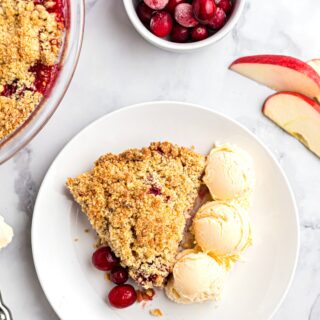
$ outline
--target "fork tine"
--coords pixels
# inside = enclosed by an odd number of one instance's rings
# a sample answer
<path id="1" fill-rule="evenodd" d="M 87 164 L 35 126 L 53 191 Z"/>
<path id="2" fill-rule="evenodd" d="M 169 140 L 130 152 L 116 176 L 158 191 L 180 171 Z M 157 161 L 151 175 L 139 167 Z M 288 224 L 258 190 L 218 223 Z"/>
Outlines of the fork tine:
<path id="1" fill-rule="evenodd" d="M 11 313 L 8 307 L 6 307 L 2 299 L 1 290 L 0 292 L 0 320 L 13 320 Z"/>

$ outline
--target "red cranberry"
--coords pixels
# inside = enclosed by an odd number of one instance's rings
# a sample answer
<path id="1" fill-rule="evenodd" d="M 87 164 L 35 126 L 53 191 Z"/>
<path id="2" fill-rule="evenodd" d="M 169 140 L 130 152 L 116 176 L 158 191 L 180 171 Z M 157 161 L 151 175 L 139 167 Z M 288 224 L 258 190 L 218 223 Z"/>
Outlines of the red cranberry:
<path id="1" fill-rule="evenodd" d="M 168 12 L 162 11 L 160 12 L 156 12 L 152 17 L 150 23 L 150 28 L 153 33 L 157 36 L 162 38 L 168 36 L 170 33 L 172 29 L 173 25 L 173 21 L 171 16 Z"/>
<path id="2" fill-rule="evenodd" d="M 227 14 L 231 13 L 233 5 L 232 4 L 231 0 L 215 0 L 216 3 L 218 7 L 219 7 Z"/>
<path id="3" fill-rule="evenodd" d="M 212 0 L 194 0 L 193 3 L 193 12 L 196 19 L 200 22 L 204 24 L 207 24 L 212 17 L 213 17 L 216 10 L 216 6 L 214 1 Z"/>
<path id="4" fill-rule="evenodd" d="M 128 273 L 126 269 L 120 266 L 115 266 L 111 271 L 110 276 L 110 280 L 116 284 L 121 284 L 125 283 L 128 279 Z"/>
<path id="5" fill-rule="evenodd" d="M 171 40 L 175 42 L 182 43 L 188 41 L 189 37 L 189 29 L 185 27 L 179 25 L 175 25 L 177 26 L 174 26 L 171 35 Z"/>
<path id="6" fill-rule="evenodd" d="M 14 94 L 16 93 L 17 89 L 17 84 L 15 83 L 11 83 L 13 84 L 7 84 L 2 87 L 4 87 L 2 92 L 0 94 L 2 96 L 9 97 Z"/>
<path id="7" fill-rule="evenodd" d="M 151 18 L 154 11 L 143 2 L 140 2 L 137 7 L 137 14 L 139 18 L 143 23 L 148 24 L 150 23 Z"/>
<path id="8" fill-rule="evenodd" d="M 64 15 L 65 1 L 63 0 L 54 0 L 56 1 L 51 1 L 51 6 L 47 8 L 47 11 L 50 13 L 55 13 L 56 21 L 59 22 L 64 23 Z M 33 1 L 35 5 L 43 5 L 48 1 L 42 0 L 35 0 Z"/>
<path id="9" fill-rule="evenodd" d="M 178 5 L 177 5 L 175 9 L 175 20 L 181 25 L 188 28 L 195 27 L 199 23 L 195 18 L 193 14 L 193 9 L 191 4 L 187 3 L 182 3 Z"/>
<path id="10" fill-rule="evenodd" d="M 47 93 L 56 78 L 58 71 L 59 73 L 59 69 L 58 65 L 48 66 L 40 62 L 39 62 L 31 67 L 30 67 L 29 71 L 35 74 L 35 80 L 34 85 L 36 89 L 39 93 L 43 94 Z"/>
<path id="11" fill-rule="evenodd" d="M 108 298 L 111 305 L 116 308 L 124 308 L 128 307 L 133 304 L 136 300 L 137 299 L 137 295 L 135 290 L 132 286 L 128 284 L 124 284 L 124 285 L 115 286 L 109 293 Z"/>
<path id="12" fill-rule="evenodd" d="M 117 257 L 114 254 L 109 247 L 100 247 L 93 253 L 92 258 L 92 262 L 95 267 L 100 270 L 105 271 L 109 271 L 117 265 L 118 265 L 119 261 Z"/>
<path id="13" fill-rule="evenodd" d="M 161 195 L 161 188 L 160 188 L 156 186 L 151 186 L 151 188 L 150 188 L 148 193 L 151 194 L 155 195 L 156 196 Z"/>
<path id="14" fill-rule="evenodd" d="M 208 31 L 206 27 L 202 25 L 201 25 L 192 29 L 191 33 L 191 37 L 193 41 L 200 41 L 206 39 L 208 36 Z"/>
<path id="15" fill-rule="evenodd" d="M 169 0 L 144 0 L 145 4 L 149 7 L 154 10 L 160 10 L 164 9 L 167 4 L 168 4 Z"/>
<path id="16" fill-rule="evenodd" d="M 226 21 L 226 15 L 225 13 L 222 9 L 218 7 L 213 17 L 209 22 L 209 27 L 215 30 L 219 30 L 220 29 L 225 25 Z"/>
<path id="17" fill-rule="evenodd" d="M 186 0 L 169 0 L 169 2 L 165 9 L 167 11 L 173 15 L 176 7 L 178 4 L 186 2 Z"/>

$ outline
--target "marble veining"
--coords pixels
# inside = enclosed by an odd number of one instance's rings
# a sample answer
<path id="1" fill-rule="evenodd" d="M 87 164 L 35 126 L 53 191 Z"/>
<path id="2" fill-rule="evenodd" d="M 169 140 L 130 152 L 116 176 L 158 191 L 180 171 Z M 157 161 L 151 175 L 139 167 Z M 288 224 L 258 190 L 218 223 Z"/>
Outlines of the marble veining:
<path id="1" fill-rule="evenodd" d="M 98 0 L 86 0 L 85 2 L 86 14 L 88 14 L 93 7 L 94 7 Z"/>
<path id="2" fill-rule="evenodd" d="M 33 208 L 35 200 L 36 194 L 37 194 L 36 185 L 32 178 L 31 172 L 29 168 L 32 156 L 32 150 L 28 147 L 27 147 L 17 154 L 13 160 L 15 167 L 17 175 L 14 182 L 15 190 L 16 195 L 18 196 L 19 202 L 18 206 L 20 210 L 24 212 L 29 216 L 31 216 L 33 212 Z"/>
<path id="3" fill-rule="evenodd" d="M 284 302 L 273 320 L 320 320 L 320 211 L 319 207 L 320 161 L 297 141 L 278 128 L 261 114 L 261 107 L 264 100 L 272 91 L 229 71 L 227 67 L 235 59 L 243 55 L 266 53 L 276 53 L 292 55 L 305 60 L 319 57 L 320 45 L 318 37 L 320 8 L 318 0 L 277 0 L 261 1 L 247 0 L 245 11 L 235 29 L 226 37 L 212 47 L 190 54 L 172 54 L 153 47 L 139 36 L 128 19 L 121 0 L 86 0 L 86 28 L 82 52 L 78 67 L 68 92 L 56 113 L 39 135 L 23 150 L 11 160 L 0 167 L 0 214 L 15 228 L 15 236 L 11 245 L 0 253 L 0 289 L 6 303 L 13 312 L 14 319 L 33 320 L 54 320 L 58 319 L 47 301 L 38 281 L 32 259 L 30 235 L 32 212 L 38 189 L 52 161 L 64 145 L 81 129 L 97 118 L 113 110 L 135 103 L 161 99 L 186 101 L 203 105 L 223 113 L 237 120 L 258 136 L 270 149 L 286 173 L 296 196 L 300 215 L 301 229 L 301 245 L 298 266 L 292 285 Z"/>

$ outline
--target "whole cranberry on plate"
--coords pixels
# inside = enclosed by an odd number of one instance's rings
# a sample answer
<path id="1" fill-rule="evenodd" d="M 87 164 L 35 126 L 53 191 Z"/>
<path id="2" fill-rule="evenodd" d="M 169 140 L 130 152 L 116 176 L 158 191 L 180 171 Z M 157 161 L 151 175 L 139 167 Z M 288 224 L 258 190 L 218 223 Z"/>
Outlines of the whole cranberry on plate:
<path id="1" fill-rule="evenodd" d="M 151 19 L 150 24 L 150 30 L 157 36 L 162 38 L 168 36 L 170 33 L 173 27 L 173 21 L 171 15 L 167 12 L 163 11 L 159 11 L 159 12 L 154 13 Z"/>
<path id="2" fill-rule="evenodd" d="M 134 287 L 128 284 L 123 284 L 121 285 L 116 286 L 109 292 L 108 297 L 108 299 L 111 305 L 116 308 L 124 308 L 128 307 L 134 303 L 137 299 L 137 295 L 135 290 Z"/>
<path id="3" fill-rule="evenodd" d="M 93 253 L 92 258 L 92 262 L 94 266 L 98 269 L 102 271 L 109 271 L 119 264 L 119 260 L 114 254 L 111 250 L 110 248 L 105 246 L 106 247 L 101 247 L 99 248 Z"/>
<path id="4" fill-rule="evenodd" d="M 121 284 L 125 283 L 128 279 L 128 271 L 124 268 L 120 266 L 117 266 L 113 268 L 110 273 L 110 280 L 116 284 Z"/>
<path id="5" fill-rule="evenodd" d="M 193 8 L 193 12 L 195 17 L 199 22 L 206 25 L 213 16 L 216 10 L 216 5 L 214 1 L 215 0 L 194 0 L 192 4 Z"/>

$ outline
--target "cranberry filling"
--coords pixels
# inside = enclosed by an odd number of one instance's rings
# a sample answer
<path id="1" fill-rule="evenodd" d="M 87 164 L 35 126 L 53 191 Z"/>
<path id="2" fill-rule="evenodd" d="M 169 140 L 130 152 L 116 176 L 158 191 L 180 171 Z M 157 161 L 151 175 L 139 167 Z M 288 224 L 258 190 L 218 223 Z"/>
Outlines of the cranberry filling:
<path id="1" fill-rule="evenodd" d="M 11 83 L 13 84 L 6 84 L 4 87 L 3 91 L 1 92 L 1 96 L 9 97 L 14 94 L 15 94 L 16 90 L 17 90 L 17 86 L 16 83 Z"/>
<path id="2" fill-rule="evenodd" d="M 54 82 L 57 76 L 59 69 L 59 65 L 47 66 L 40 62 L 31 67 L 29 71 L 35 73 L 35 79 L 34 86 L 36 91 L 42 94 L 48 93 Z M 54 13 L 58 22 L 65 23 L 65 11 L 64 9 L 66 4 L 66 0 L 53 0 L 49 2 L 51 2 L 51 6 L 46 7 L 49 13 Z M 34 5 L 44 5 L 45 0 L 34 0 Z"/>
<path id="3" fill-rule="evenodd" d="M 161 195 L 161 188 L 154 186 L 152 186 L 149 190 L 149 194 L 152 194 L 156 196 Z"/>
<path id="4" fill-rule="evenodd" d="M 53 13 L 56 14 L 56 21 L 64 23 L 65 19 L 64 15 L 65 1 L 63 0 L 51 0 L 52 5 L 46 8 L 49 13 Z M 44 5 L 45 0 L 35 0 L 33 1 L 35 5 Z"/>
<path id="5" fill-rule="evenodd" d="M 44 94 L 48 91 L 56 78 L 59 69 L 58 66 L 59 65 L 47 66 L 39 62 L 37 64 L 31 67 L 29 71 L 34 73 L 35 75 L 35 80 L 34 84 L 35 88 L 39 93 Z"/>

